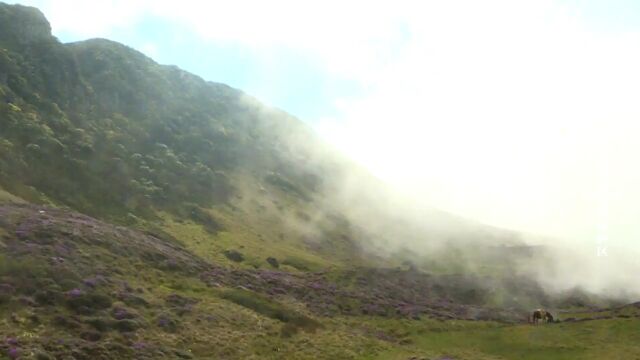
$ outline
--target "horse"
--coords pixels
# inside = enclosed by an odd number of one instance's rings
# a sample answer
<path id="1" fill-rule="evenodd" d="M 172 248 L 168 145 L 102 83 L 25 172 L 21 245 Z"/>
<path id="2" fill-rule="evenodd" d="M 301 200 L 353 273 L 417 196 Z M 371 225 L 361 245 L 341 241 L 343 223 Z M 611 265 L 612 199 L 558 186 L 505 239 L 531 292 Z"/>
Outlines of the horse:
<path id="1" fill-rule="evenodd" d="M 534 310 L 532 315 L 530 319 L 532 320 L 531 322 L 536 326 L 539 322 L 541 320 L 548 323 L 550 322 L 554 322 L 554 319 L 551 313 L 545 310 L 541 309 L 538 309 Z"/>
<path id="2" fill-rule="evenodd" d="M 546 313 L 545 320 L 548 323 L 552 323 L 554 322 L 554 318 L 551 313 L 547 311 Z"/>

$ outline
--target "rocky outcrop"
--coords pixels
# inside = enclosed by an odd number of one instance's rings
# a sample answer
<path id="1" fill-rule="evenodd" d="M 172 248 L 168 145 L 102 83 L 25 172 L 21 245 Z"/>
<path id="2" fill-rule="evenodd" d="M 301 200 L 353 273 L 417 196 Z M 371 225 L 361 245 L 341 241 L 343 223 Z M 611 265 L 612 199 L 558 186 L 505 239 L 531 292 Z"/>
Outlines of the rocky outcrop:
<path id="1" fill-rule="evenodd" d="M 19 5 L 14 5 L 0 4 L 0 41 L 3 45 L 11 47 L 28 45 L 37 42 L 52 40 L 51 27 L 49 23 L 42 12 L 37 8 Z"/>

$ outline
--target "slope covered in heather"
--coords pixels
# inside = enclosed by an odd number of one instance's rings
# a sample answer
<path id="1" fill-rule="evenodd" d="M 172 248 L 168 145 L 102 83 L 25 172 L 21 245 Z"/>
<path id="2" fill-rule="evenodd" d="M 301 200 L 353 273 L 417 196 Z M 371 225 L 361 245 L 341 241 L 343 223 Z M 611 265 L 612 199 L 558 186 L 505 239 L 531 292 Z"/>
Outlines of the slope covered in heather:
<path id="1" fill-rule="evenodd" d="M 16 358 L 288 358 L 406 358 L 410 356 L 472 358 L 508 357 L 517 353 L 494 351 L 487 337 L 500 337 L 503 345 L 522 340 L 502 335 L 512 329 L 527 334 L 520 325 L 529 309 L 540 306 L 586 312 L 598 304 L 604 312 L 614 301 L 577 290 L 560 294 L 546 292 L 527 272 L 546 250 L 525 246 L 518 233 L 482 225 L 436 210 L 415 209 L 395 199 L 383 184 L 321 142 L 304 123 L 225 85 L 205 81 L 176 67 L 160 65 L 132 48 L 101 38 L 63 45 L 51 35 L 49 23 L 37 9 L 0 3 L 0 335 L 0 354 Z M 637 315 L 612 309 L 612 318 L 594 321 L 625 321 L 621 329 L 635 324 Z M 454 343 L 462 337 L 475 338 L 478 347 L 457 349 Z M 598 354 L 597 349 L 583 347 L 581 354 Z M 431 335 L 436 343 L 421 339 Z"/>
<path id="2" fill-rule="evenodd" d="M 359 268 L 343 271 L 292 272 L 276 269 L 253 269 L 233 268 L 206 260 L 185 249 L 180 241 L 165 233 L 139 231 L 112 225 L 72 211 L 5 200 L 0 207 L 0 335 L 0 351 L 11 358 L 38 359 L 68 358 L 79 359 L 137 358 L 142 359 L 209 358 L 390 359 L 453 357 L 459 359 L 531 358 L 598 358 L 607 354 L 632 356 L 640 354 L 633 328 L 638 324 L 637 304 L 612 308 L 574 310 L 557 314 L 562 322 L 536 327 L 526 324 L 521 310 L 487 306 L 481 294 L 491 284 L 475 276 L 435 276 L 414 270 Z M 519 293 L 522 283 L 510 290 L 518 296 L 545 296 L 534 284 L 523 279 L 513 279 L 529 285 L 529 293 Z M 569 299 L 548 299 L 550 307 L 570 307 Z"/>

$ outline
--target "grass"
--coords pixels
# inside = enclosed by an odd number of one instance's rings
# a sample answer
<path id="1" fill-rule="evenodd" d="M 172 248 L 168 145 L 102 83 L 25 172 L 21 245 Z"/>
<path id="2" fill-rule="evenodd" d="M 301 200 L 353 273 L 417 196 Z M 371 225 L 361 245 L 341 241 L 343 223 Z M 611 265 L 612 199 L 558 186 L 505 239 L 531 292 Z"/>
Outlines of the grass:
<path id="1" fill-rule="evenodd" d="M 161 345 L 199 359 L 221 358 L 236 359 L 390 359 L 406 360 L 411 357 L 437 359 L 449 356 L 455 359 L 640 359 L 640 324 L 637 307 L 627 307 L 601 312 L 582 312 L 562 313 L 560 319 L 614 316 L 607 319 L 534 326 L 526 325 L 509 326 L 495 322 L 477 321 L 441 321 L 424 317 L 420 320 L 363 316 L 311 317 L 302 303 L 285 296 L 273 299 L 244 290 L 209 287 L 196 276 L 152 267 L 141 258 L 124 256 L 112 248 L 89 241 L 93 236 L 77 242 L 73 260 L 54 266 L 46 258 L 34 259 L 24 254 L 12 259 L 0 245 L 0 283 L 9 281 L 16 284 L 16 291 L 0 305 L 0 334 L 17 337 L 21 348 L 37 350 L 43 339 L 72 339 L 87 331 L 98 331 L 102 337 L 96 346 L 115 343 L 125 348 L 120 352 L 111 352 L 112 358 L 137 358 L 134 343 Z M 255 265 L 270 266 L 263 260 L 270 255 L 281 259 L 284 268 L 293 271 L 345 265 L 312 254 L 269 231 L 255 231 L 247 225 L 232 220 L 226 209 L 213 210 L 226 230 L 214 234 L 189 221 L 180 222 L 163 214 L 165 229 L 196 254 L 217 262 L 239 267 L 251 266 L 250 261 L 263 261 Z M 82 280 L 102 272 L 107 273 L 111 281 L 94 291 L 83 288 L 89 295 L 69 301 L 66 292 L 82 284 Z M 55 305 L 24 306 L 20 301 L 37 300 L 38 291 L 46 288 L 61 295 Z M 149 306 L 131 305 L 113 295 L 122 292 L 125 281 Z M 139 316 L 131 321 L 114 320 L 111 315 L 115 307 L 128 309 Z M 247 258 L 240 264 L 224 258 L 223 251 L 230 248 L 237 249 Z M 169 304 L 166 299 L 177 295 L 192 304 L 187 308 Z M 60 316 L 69 324 L 80 323 L 81 330 L 51 325 Z M 168 331 L 157 324 L 160 318 L 170 319 L 176 330 Z M 13 231 L 5 231 L 7 244 L 17 244 Z M 338 270 L 328 274 L 337 277 Z M 104 296 L 111 296 L 111 304 Z"/>
<path id="2" fill-rule="evenodd" d="M 237 289 L 225 291 L 222 295 L 222 298 L 229 300 L 237 304 L 255 311 L 256 312 L 267 317 L 281 321 L 302 329 L 307 330 L 312 332 L 321 327 L 319 322 L 284 305 L 253 292 Z"/>
<path id="3" fill-rule="evenodd" d="M 14 195 L 7 192 L 0 187 L 0 204 L 7 203 L 24 203 L 25 201 L 18 197 Z"/>
<path id="4" fill-rule="evenodd" d="M 314 333 L 296 332 L 290 337 L 282 337 L 282 330 L 287 324 L 278 325 L 279 316 L 281 309 L 265 305 L 252 294 L 241 291 L 232 295 L 227 293 L 221 297 L 250 311 L 256 317 L 249 321 L 263 327 L 264 332 L 253 333 L 259 337 L 251 340 L 238 336 L 241 346 L 250 349 L 253 355 L 258 354 L 265 358 L 332 358 L 320 354 L 332 354 L 337 359 L 349 358 L 358 359 L 406 359 L 412 356 L 424 356 L 430 358 L 450 356 L 456 359 L 577 359 L 628 358 L 640 357 L 640 347 L 634 345 L 640 338 L 635 336 L 619 337 L 615 334 L 632 334 L 640 322 L 636 319 L 619 319 L 548 325 L 536 327 L 526 325 L 507 326 L 491 322 L 448 321 L 387 319 L 363 317 L 328 319 L 319 319 L 324 328 Z M 295 256 L 304 251 L 284 243 L 266 241 L 269 246 L 246 233 L 247 238 L 227 238 L 223 232 L 216 239 L 219 244 L 202 246 L 198 251 L 205 252 L 217 248 L 223 250 L 231 243 L 244 245 L 243 251 L 251 258 L 266 250 L 280 254 L 287 253 L 294 254 L 281 258 L 281 263 L 303 271 L 310 267 Z M 561 318 L 576 317 L 594 317 L 605 313 L 562 314 Z M 178 224 L 186 228 L 192 225 Z M 279 326 L 281 333 L 276 332 Z"/>
<path id="5" fill-rule="evenodd" d="M 636 318 L 622 319 L 618 318 L 577 323 L 566 323 L 535 326 L 528 325 L 504 326 L 497 325 L 487 326 L 480 322 L 460 328 L 444 325 L 443 329 L 435 331 L 427 326 L 420 331 L 413 330 L 409 336 L 412 344 L 409 348 L 398 348 L 379 354 L 378 359 L 389 359 L 400 358 L 408 353 L 435 353 L 441 356 L 451 356 L 457 359 L 554 359 L 558 360 L 571 359 L 629 359 L 640 358 L 640 335 L 637 331 L 640 321 Z"/>
<path id="6" fill-rule="evenodd" d="M 164 212 L 159 214 L 163 221 L 163 230 L 180 240 L 190 251 L 205 259 L 229 266 L 272 268 L 265 260 L 269 257 L 273 257 L 281 261 L 282 265 L 288 265 L 281 260 L 289 259 L 290 266 L 283 266 L 282 270 L 300 271 L 306 271 L 298 267 L 316 270 L 324 268 L 339 267 L 345 266 L 341 262 L 335 261 L 315 255 L 301 246 L 299 242 L 293 242 L 282 239 L 270 229 L 267 223 L 250 225 L 239 221 L 237 217 L 229 213 L 229 209 L 219 208 L 212 211 L 225 229 L 214 234 L 208 231 L 202 226 L 189 221 L 181 221 Z M 235 250 L 243 255 L 244 261 L 238 263 L 227 258 L 223 253 L 229 250 Z M 256 230 L 255 226 L 260 226 Z"/>
<path id="7" fill-rule="evenodd" d="M 136 278 L 135 272 L 126 271 L 125 278 L 133 287 L 146 286 L 145 297 L 157 308 L 168 295 L 175 294 L 196 300 L 193 310 L 180 315 L 168 313 L 178 323 L 178 331 L 170 333 L 163 331 L 154 325 L 159 314 L 153 310 L 137 309 L 142 318 L 135 320 L 145 327 L 136 333 L 136 341 L 152 344 L 159 343 L 185 352 L 197 359 L 215 358 L 270 359 L 290 358 L 301 359 L 406 359 L 415 356 L 437 359 L 448 355 L 458 360 L 469 359 L 630 359 L 640 357 L 640 334 L 637 330 L 640 325 L 638 318 L 600 320 L 535 326 L 526 325 L 506 326 L 500 323 L 477 321 L 441 321 L 430 319 L 414 320 L 360 316 L 311 319 L 293 304 L 280 303 L 244 290 L 219 290 L 208 287 L 198 280 L 177 273 L 149 272 L 145 281 Z M 0 332 L 17 336 L 23 344 L 45 336 L 66 337 L 60 329 L 29 325 L 29 312 L 16 311 L 19 323 L 0 322 Z M 286 331 L 290 323 L 314 327 L 315 331 Z M 104 332 L 104 342 L 118 339 L 118 329 Z M 14 266 L 4 261 L 6 273 L 23 266 Z M 66 308 L 59 308 L 56 313 L 68 316 Z M 99 312 L 86 320 L 92 322 Z M 46 313 L 40 321 L 47 324 Z"/>

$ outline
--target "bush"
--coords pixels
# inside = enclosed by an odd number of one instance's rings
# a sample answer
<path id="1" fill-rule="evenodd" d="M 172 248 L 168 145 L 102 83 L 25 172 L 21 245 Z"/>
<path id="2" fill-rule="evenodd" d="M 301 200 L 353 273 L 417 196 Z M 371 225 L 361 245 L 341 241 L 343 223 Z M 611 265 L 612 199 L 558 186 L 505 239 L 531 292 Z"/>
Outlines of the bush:
<path id="1" fill-rule="evenodd" d="M 113 324 L 113 328 L 114 328 L 121 332 L 132 332 L 139 328 L 140 324 L 137 322 L 133 320 L 127 319 L 122 319 L 124 320 L 119 320 L 114 322 Z"/>
<path id="2" fill-rule="evenodd" d="M 283 265 L 287 265 L 295 268 L 301 271 L 313 271 L 318 270 L 319 266 L 315 263 L 301 258 L 295 257 L 286 257 L 282 262 Z"/>
<path id="3" fill-rule="evenodd" d="M 58 315 L 59 316 L 55 316 L 52 320 L 52 324 L 59 327 L 66 329 L 77 329 L 81 327 L 81 325 L 77 320 L 73 318 L 69 318 L 64 316 Z"/>
<path id="4" fill-rule="evenodd" d="M 239 252 L 235 250 L 225 250 L 223 254 L 230 260 L 236 262 L 240 262 L 244 261 L 244 256 Z"/>
<path id="5" fill-rule="evenodd" d="M 39 305 L 53 305 L 61 299 L 62 299 L 62 295 L 61 293 L 45 289 L 40 291 L 36 292 L 34 299 Z"/>
<path id="6" fill-rule="evenodd" d="M 13 286 L 9 284 L 0 284 L 0 304 L 2 304 L 8 302 L 11 298 L 15 290 Z"/>
<path id="7" fill-rule="evenodd" d="M 297 326 L 291 323 L 285 323 L 281 328 L 280 332 L 280 336 L 284 338 L 288 338 L 293 336 L 298 333 L 299 329 Z"/>
<path id="8" fill-rule="evenodd" d="M 106 295 L 97 293 L 80 293 L 76 294 L 67 295 L 67 306 L 77 313 L 88 314 L 92 313 L 97 310 L 106 309 L 112 306 L 112 301 L 110 297 Z"/>
<path id="9" fill-rule="evenodd" d="M 80 338 L 84 339 L 85 340 L 93 342 L 98 341 L 102 338 L 102 334 L 98 332 L 94 331 L 86 331 L 82 333 L 81 332 Z"/>
<path id="10" fill-rule="evenodd" d="M 275 268 L 279 268 L 279 263 L 277 259 L 273 257 L 268 257 L 266 260 L 271 266 Z"/>
<path id="11" fill-rule="evenodd" d="M 119 300 L 123 301 L 126 305 L 133 307 L 149 307 L 149 303 L 142 297 L 129 293 L 122 293 L 118 296 Z"/>
<path id="12" fill-rule="evenodd" d="M 16 287 L 16 291 L 27 294 L 33 294 L 40 288 L 39 283 L 40 279 L 46 278 L 48 270 L 38 259 L 32 258 L 11 259 L 0 255 L 0 277 L 6 277 L 12 280 L 12 285 Z"/>
<path id="13" fill-rule="evenodd" d="M 111 327 L 111 326 L 110 322 L 105 320 L 101 318 L 90 318 L 85 321 L 86 323 L 90 325 L 96 330 L 102 332 L 108 331 Z"/>
<path id="14" fill-rule="evenodd" d="M 279 303 L 254 292 L 237 289 L 224 292 L 222 297 L 244 307 L 252 310 L 260 314 L 292 325 L 307 330 L 313 331 L 322 325 L 315 320 L 302 314 L 296 312 Z"/>
<path id="15" fill-rule="evenodd" d="M 215 234 L 219 231 L 223 230 L 223 226 L 207 211 L 197 206 L 191 206 L 188 208 L 189 214 L 189 218 L 193 221 L 203 226 L 205 230 L 210 233 Z"/>
<path id="16" fill-rule="evenodd" d="M 176 333 L 179 328 L 179 322 L 170 315 L 166 314 L 163 314 L 157 317 L 156 321 L 157 325 L 165 331 L 171 333 Z"/>

